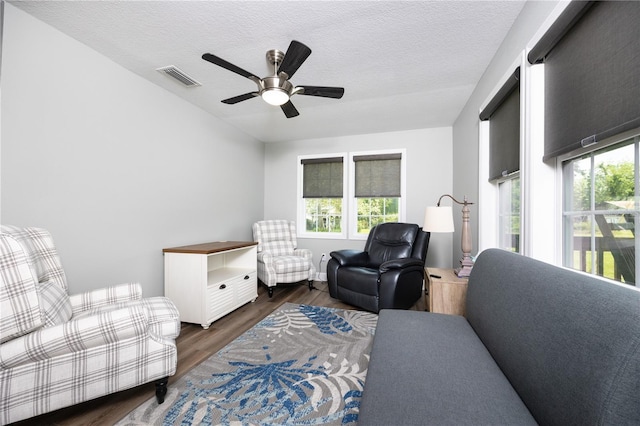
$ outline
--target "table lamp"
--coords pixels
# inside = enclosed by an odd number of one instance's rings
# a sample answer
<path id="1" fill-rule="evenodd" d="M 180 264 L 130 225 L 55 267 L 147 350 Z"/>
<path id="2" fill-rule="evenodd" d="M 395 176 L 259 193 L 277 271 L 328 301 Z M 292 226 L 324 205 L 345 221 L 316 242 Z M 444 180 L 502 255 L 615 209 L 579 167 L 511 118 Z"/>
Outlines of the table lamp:
<path id="1" fill-rule="evenodd" d="M 470 228 L 470 210 L 469 205 L 473 204 L 467 200 L 465 195 L 463 203 L 457 200 L 449 194 L 445 194 L 440 197 L 436 206 L 428 206 L 425 211 L 425 216 L 423 228 L 424 232 L 454 232 L 454 225 L 453 220 L 452 207 L 448 206 L 439 206 L 443 197 L 449 197 L 456 203 L 462 205 L 462 232 L 461 245 L 463 256 L 460 262 L 462 267 L 454 269 L 458 277 L 468 277 L 473 267 L 473 261 L 471 257 L 472 242 Z"/>

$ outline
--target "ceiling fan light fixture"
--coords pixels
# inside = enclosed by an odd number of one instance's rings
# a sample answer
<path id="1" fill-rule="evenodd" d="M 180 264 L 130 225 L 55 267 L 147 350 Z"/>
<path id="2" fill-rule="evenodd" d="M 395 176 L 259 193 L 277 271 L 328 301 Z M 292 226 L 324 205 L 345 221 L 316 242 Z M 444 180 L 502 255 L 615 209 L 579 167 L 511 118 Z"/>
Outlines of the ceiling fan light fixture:
<path id="1" fill-rule="evenodd" d="M 262 91 L 261 96 L 264 101 L 271 105 L 278 106 L 285 104 L 289 101 L 289 94 L 284 90 L 277 88 L 267 89 Z"/>
<path id="2" fill-rule="evenodd" d="M 280 106 L 288 102 L 290 98 L 293 88 L 292 84 L 285 79 L 282 79 L 277 76 L 272 76 L 263 78 L 260 85 L 261 89 L 260 94 L 264 101 L 271 105 Z"/>

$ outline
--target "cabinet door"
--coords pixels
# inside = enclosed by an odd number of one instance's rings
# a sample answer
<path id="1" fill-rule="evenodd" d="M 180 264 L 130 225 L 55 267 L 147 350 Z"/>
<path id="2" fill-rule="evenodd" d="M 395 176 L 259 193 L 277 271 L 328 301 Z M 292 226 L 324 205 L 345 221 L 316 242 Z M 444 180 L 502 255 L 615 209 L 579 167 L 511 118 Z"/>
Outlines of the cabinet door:
<path id="1" fill-rule="evenodd" d="M 237 279 L 237 286 L 236 290 L 237 298 L 237 302 L 238 306 L 239 306 L 247 302 L 255 300 L 257 297 L 257 272 L 251 272 Z"/>
<path id="2" fill-rule="evenodd" d="M 219 282 L 214 284 L 210 284 L 208 290 L 208 321 L 210 322 L 217 319 L 236 308 L 235 295 L 235 291 L 231 280 L 223 282 Z"/>

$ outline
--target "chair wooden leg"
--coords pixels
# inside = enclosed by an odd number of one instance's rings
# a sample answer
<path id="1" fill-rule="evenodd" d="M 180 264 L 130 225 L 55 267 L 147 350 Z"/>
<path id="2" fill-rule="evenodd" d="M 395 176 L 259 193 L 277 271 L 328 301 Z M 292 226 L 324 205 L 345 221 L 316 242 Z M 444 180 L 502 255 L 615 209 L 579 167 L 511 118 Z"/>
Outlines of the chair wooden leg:
<path id="1" fill-rule="evenodd" d="M 160 379 L 155 382 L 156 390 L 156 397 L 158 404 L 162 404 L 164 401 L 167 391 L 168 377 L 167 377 Z"/>
<path id="2" fill-rule="evenodd" d="M 308 283 L 309 287 L 309 291 L 312 291 L 314 289 L 313 280 L 309 280 Z"/>
<path id="3" fill-rule="evenodd" d="M 268 296 L 270 299 L 273 295 L 273 291 L 274 293 L 273 287 L 268 287 Z"/>

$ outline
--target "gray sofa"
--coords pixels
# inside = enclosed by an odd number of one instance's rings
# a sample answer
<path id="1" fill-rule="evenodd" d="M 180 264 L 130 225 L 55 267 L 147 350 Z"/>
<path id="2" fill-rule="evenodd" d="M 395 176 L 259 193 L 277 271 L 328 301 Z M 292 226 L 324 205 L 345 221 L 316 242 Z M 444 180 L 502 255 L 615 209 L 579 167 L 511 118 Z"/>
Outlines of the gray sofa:
<path id="1" fill-rule="evenodd" d="M 526 257 L 491 248 L 479 255 L 469 281 L 465 317 L 413 311 L 381 310 L 360 408 L 358 425 L 519 425 L 530 424 L 561 425 L 640 425 L 640 292 L 635 288 L 603 282 L 597 278 L 555 267 Z"/>

